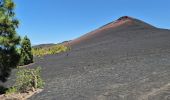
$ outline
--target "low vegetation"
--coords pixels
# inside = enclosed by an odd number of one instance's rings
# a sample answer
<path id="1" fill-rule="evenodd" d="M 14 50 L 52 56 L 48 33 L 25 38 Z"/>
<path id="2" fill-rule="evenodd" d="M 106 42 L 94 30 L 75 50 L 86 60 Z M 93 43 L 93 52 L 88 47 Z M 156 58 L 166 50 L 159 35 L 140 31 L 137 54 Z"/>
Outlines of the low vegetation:
<path id="1" fill-rule="evenodd" d="M 36 48 L 32 49 L 32 52 L 34 56 L 38 56 L 38 57 L 46 55 L 55 54 L 62 53 L 60 52 L 65 52 L 69 50 L 70 50 L 70 48 L 63 45 L 55 45 L 55 46 L 43 48 Z"/>
<path id="2" fill-rule="evenodd" d="M 21 93 L 26 93 L 30 91 L 34 91 L 33 92 L 37 90 L 38 89 L 43 88 L 44 84 L 44 82 L 41 77 L 40 75 L 41 71 L 41 69 L 42 68 L 38 67 L 35 69 L 29 69 L 23 68 L 19 68 L 17 73 L 16 74 L 16 82 L 14 86 L 10 88 L 6 91 L 6 94 Z"/>

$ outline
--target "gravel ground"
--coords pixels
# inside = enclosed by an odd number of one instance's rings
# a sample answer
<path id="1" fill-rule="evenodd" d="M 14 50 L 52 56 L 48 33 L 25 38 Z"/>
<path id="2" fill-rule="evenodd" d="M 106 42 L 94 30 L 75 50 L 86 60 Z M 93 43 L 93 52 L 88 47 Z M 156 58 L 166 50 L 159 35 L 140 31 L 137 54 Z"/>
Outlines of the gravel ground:
<path id="1" fill-rule="evenodd" d="M 72 50 L 66 53 L 59 54 L 55 55 L 49 55 L 44 57 L 40 59 L 36 59 L 34 64 L 29 67 L 42 66 L 42 76 L 46 83 L 44 90 L 41 93 L 37 94 L 30 98 L 30 100 L 170 100 L 170 31 L 163 29 L 159 29 L 143 25 L 145 23 L 139 22 L 143 24 L 135 24 L 122 26 L 118 28 L 114 29 L 110 29 L 102 31 L 101 30 L 102 34 L 97 34 L 90 38 L 77 44 L 72 46 Z"/>

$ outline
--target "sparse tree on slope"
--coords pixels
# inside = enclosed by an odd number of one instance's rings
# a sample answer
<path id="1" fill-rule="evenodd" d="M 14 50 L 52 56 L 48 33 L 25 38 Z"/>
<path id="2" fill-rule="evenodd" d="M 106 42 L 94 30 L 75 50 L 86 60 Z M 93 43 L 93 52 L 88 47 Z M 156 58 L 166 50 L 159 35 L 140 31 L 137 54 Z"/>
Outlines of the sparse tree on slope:
<path id="1" fill-rule="evenodd" d="M 19 61 L 19 54 L 18 54 L 16 49 L 19 44 L 20 40 L 20 37 L 18 36 L 16 32 L 16 28 L 18 28 L 19 22 L 16 18 L 15 20 L 15 15 L 14 11 L 15 5 L 13 1 L 11 0 L 0 0 L 0 81 L 5 82 L 9 76 L 12 69 L 16 67 Z"/>
<path id="2" fill-rule="evenodd" d="M 33 62 L 33 57 L 31 45 L 30 39 L 26 36 L 25 36 L 21 43 L 21 55 L 20 53 L 21 57 L 21 62 L 20 63 L 21 65 L 25 65 L 29 64 Z"/>

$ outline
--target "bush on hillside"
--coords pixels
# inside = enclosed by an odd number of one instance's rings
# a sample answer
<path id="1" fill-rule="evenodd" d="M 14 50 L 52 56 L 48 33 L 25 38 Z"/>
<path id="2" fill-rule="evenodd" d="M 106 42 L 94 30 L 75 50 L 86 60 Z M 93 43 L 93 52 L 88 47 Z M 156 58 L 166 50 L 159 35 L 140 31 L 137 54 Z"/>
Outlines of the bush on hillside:
<path id="1" fill-rule="evenodd" d="M 36 48 L 32 49 L 33 55 L 36 56 L 41 56 L 53 54 L 57 54 L 62 52 L 66 52 L 66 51 L 70 50 L 70 48 L 63 45 L 58 45 L 54 46 L 45 48 Z"/>
<path id="2" fill-rule="evenodd" d="M 19 68 L 18 72 L 16 74 L 16 81 L 15 85 L 6 91 L 7 94 L 14 93 L 25 93 L 29 91 L 34 91 L 39 88 L 43 88 L 44 84 L 44 82 L 41 77 L 40 75 L 41 71 L 41 69 L 42 68 L 38 67 L 35 69 L 31 69 Z"/>

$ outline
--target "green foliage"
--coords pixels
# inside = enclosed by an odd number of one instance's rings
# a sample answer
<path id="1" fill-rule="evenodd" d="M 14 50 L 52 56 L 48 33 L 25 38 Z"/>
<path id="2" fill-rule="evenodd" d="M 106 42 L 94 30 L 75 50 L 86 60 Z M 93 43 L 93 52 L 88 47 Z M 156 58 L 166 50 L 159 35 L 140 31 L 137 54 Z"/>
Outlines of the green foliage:
<path id="1" fill-rule="evenodd" d="M 18 54 L 16 49 L 19 44 L 20 40 L 20 38 L 17 34 L 16 32 L 16 28 L 18 28 L 19 22 L 16 18 L 15 20 L 15 15 L 14 11 L 15 5 L 13 1 L 11 0 L 0 0 L 0 81 L 5 82 L 10 74 L 11 70 L 16 67 L 19 61 L 19 54 Z"/>
<path id="2" fill-rule="evenodd" d="M 17 93 L 17 88 L 16 87 L 12 87 L 8 89 L 5 94 L 12 94 Z"/>
<path id="3" fill-rule="evenodd" d="M 45 48 L 38 48 L 32 49 L 33 55 L 36 56 L 41 56 L 53 54 L 57 54 L 62 52 L 66 52 L 66 51 L 70 50 L 70 48 L 63 45 L 58 45 L 54 46 Z"/>
<path id="4" fill-rule="evenodd" d="M 34 90 L 39 88 L 43 88 L 44 84 L 44 82 L 41 77 L 40 75 L 41 71 L 41 69 L 42 68 L 38 67 L 35 69 L 30 69 L 20 68 L 16 75 L 17 79 L 16 78 L 15 88 L 16 88 L 18 92 L 27 92 L 31 90 L 31 91 L 35 91 Z"/>
<path id="5" fill-rule="evenodd" d="M 41 77 L 40 75 L 41 71 L 41 69 L 42 68 L 38 67 L 35 69 L 31 69 L 19 68 L 17 73 L 16 74 L 16 82 L 14 86 L 10 88 L 5 92 L 6 94 L 21 93 L 25 93 L 29 91 L 34 91 L 39 88 L 43 88 L 44 84 L 44 82 Z"/>
<path id="6" fill-rule="evenodd" d="M 17 73 L 16 74 L 16 82 L 14 86 L 10 88 L 6 91 L 6 94 L 19 93 L 25 93 L 29 91 L 34 91 L 39 88 L 43 88 L 44 84 L 44 82 L 41 77 L 40 75 L 41 71 L 41 69 L 42 68 L 38 67 L 35 69 L 31 69 L 19 68 Z"/>
<path id="7" fill-rule="evenodd" d="M 33 63 L 33 56 L 32 52 L 31 43 L 28 37 L 26 36 L 25 36 L 21 43 L 20 55 L 21 57 L 19 66 L 20 65 L 26 65 L 32 63 Z"/>

